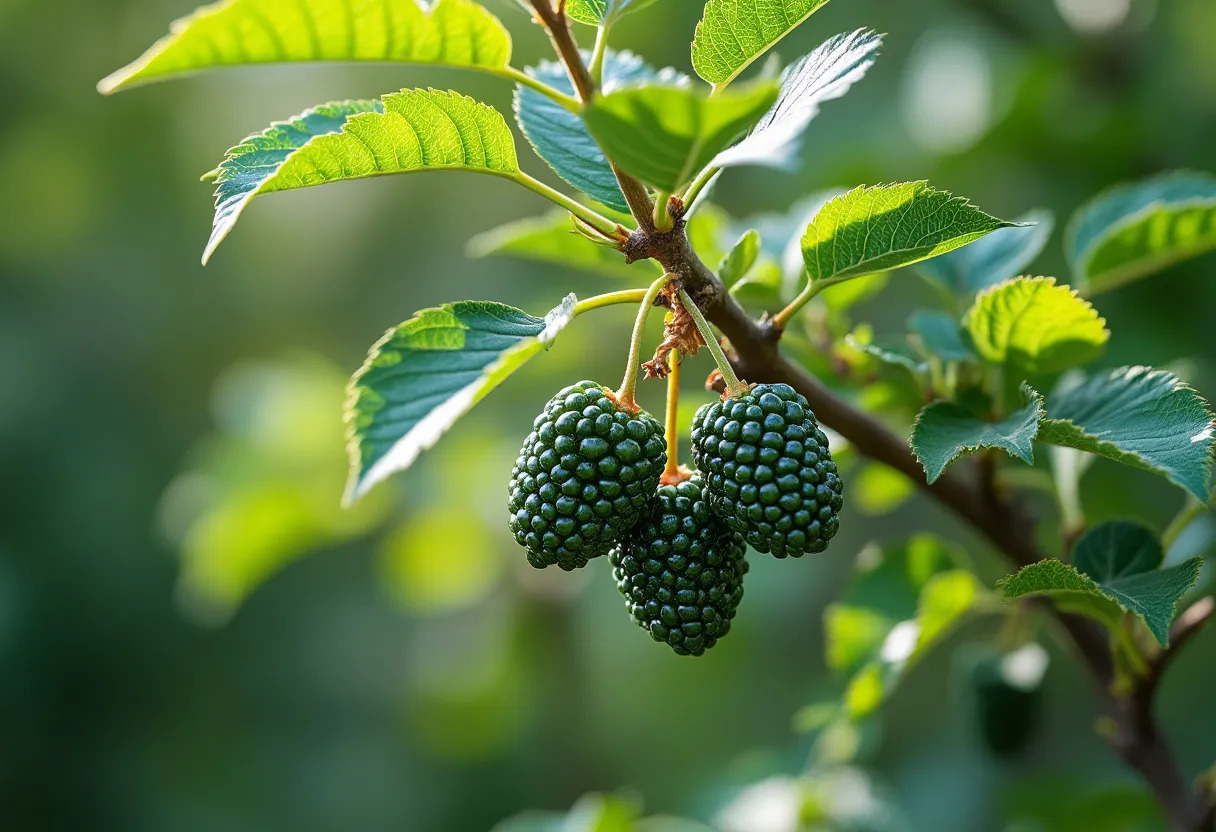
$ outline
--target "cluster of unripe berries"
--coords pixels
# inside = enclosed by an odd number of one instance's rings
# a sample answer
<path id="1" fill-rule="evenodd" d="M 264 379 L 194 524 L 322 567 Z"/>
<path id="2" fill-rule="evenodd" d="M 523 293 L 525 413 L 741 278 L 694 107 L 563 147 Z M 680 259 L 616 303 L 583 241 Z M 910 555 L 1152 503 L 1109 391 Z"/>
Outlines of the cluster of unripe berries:
<path id="1" fill-rule="evenodd" d="M 742 596 L 747 547 L 782 558 L 823 551 L 838 529 L 842 484 L 825 437 L 805 399 L 785 384 L 752 386 L 747 392 L 702 407 L 695 416 L 691 439 L 698 472 L 673 484 L 659 484 L 667 462 L 663 426 L 647 412 L 625 407 L 599 383 L 583 381 L 557 392 L 534 422 L 513 469 L 509 492 L 510 528 L 533 566 L 573 570 L 604 554 L 609 556 L 618 586 L 635 621 L 657 641 L 665 642 L 678 654 L 700 655 L 727 633 Z"/>

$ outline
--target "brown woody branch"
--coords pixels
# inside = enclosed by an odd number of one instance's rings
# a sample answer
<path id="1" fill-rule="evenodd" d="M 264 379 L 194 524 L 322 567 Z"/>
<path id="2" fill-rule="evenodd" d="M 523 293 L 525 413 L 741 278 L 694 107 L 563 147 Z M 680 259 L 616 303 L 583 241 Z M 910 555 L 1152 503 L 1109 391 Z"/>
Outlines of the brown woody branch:
<path id="1" fill-rule="evenodd" d="M 981 464 L 955 466 L 930 485 L 907 443 L 874 418 L 838 395 L 778 350 L 780 332 L 768 322 L 755 320 L 729 295 L 716 275 L 699 259 L 686 238 L 683 219 L 676 213 L 671 230 L 658 232 L 653 224 L 653 204 L 645 186 L 613 165 L 617 180 L 639 226 L 624 247 L 627 262 L 652 258 L 674 277 L 725 336 L 738 374 L 754 381 L 787 383 L 804 395 L 820 421 L 846 438 L 860 453 L 901 472 L 965 520 L 1019 568 L 1047 557 L 1035 539 L 1033 518 L 1008 495 L 1000 492 Z M 1109 746 L 1148 783 L 1173 832 L 1216 832 L 1216 809 L 1210 795 L 1188 783 L 1158 726 L 1152 709 L 1161 674 L 1177 650 L 1208 620 L 1213 610 L 1209 598 L 1184 613 L 1176 624 L 1172 647 L 1155 658 L 1148 673 L 1134 682 L 1130 693 L 1115 693 L 1115 669 L 1107 636 L 1094 622 L 1069 614 L 1056 614 L 1088 671 L 1112 729 L 1103 732 Z M 590 102 L 597 91 L 571 34 L 563 0 L 554 8 L 549 0 L 529 0 L 569 73 L 581 102 Z"/>

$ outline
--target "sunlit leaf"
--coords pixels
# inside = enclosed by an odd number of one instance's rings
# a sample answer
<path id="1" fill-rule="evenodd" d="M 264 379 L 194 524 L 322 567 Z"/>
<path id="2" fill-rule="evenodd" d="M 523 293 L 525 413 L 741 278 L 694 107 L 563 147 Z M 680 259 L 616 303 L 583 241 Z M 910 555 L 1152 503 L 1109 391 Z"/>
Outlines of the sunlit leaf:
<path id="1" fill-rule="evenodd" d="M 1069 287 L 1056 284 L 1055 279 L 1048 277 L 1019 277 L 990 288 L 978 296 L 966 319 L 972 341 L 978 354 L 987 361 L 1008 366 L 1023 379 L 1028 375 L 1053 373 L 1089 362 L 1100 355 L 1109 337 L 1104 320 L 1091 305 Z"/>
<path id="2" fill-rule="evenodd" d="M 777 94 L 777 85 L 767 82 L 758 83 L 711 97 L 706 90 L 684 86 L 654 85 L 622 89 L 595 99 L 585 110 L 584 120 L 591 133 L 606 152 L 622 169 L 654 187 L 670 193 L 678 190 L 739 135 L 751 127 L 772 106 Z"/>
<path id="3" fill-rule="evenodd" d="M 533 89 L 518 84 L 515 94 L 515 112 L 520 127 L 537 152 L 563 179 L 601 203 L 623 213 L 628 213 L 629 209 L 609 163 L 600 147 L 588 132 L 581 117 Z M 634 54 L 609 50 L 604 58 L 602 92 L 608 95 L 617 89 L 646 82 L 656 82 L 676 86 L 687 85 L 688 78 L 670 69 L 656 71 Z M 534 78 L 571 96 L 575 89 L 563 64 L 549 60 L 525 71 Z"/>
<path id="4" fill-rule="evenodd" d="M 501 71 L 509 64 L 512 46 L 509 33 L 493 15 L 471 0 L 437 0 L 428 10 L 413 0 L 225 0 L 203 7 L 170 25 L 170 32 L 136 61 L 102 80 L 97 87 L 105 93 L 215 67 L 271 63 L 352 61 L 438 64 Z"/>
<path id="5" fill-rule="evenodd" d="M 519 172 L 512 134 L 501 114 L 490 107 L 453 92 L 416 89 L 385 95 L 382 101 L 360 101 L 329 104 L 309 110 L 288 121 L 278 123 L 229 150 L 216 172 L 216 208 L 212 233 L 203 256 L 204 264 L 230 231 L 252 198 L 262 194 L 372 176 L 433 170 L 465 170 L 512 178 Z"/>
<path id="6" fill-rule="evenodd" d="M 499 255 L 575 268 L 613 278 L 638 279 L 649 273 L 645 267 L 638 264 L 626 265 L 623 255 L 614 249 L 595 244 L 575 232 L 570 216 L 565 210 L 558 210 L 547 215 L 515 221 L 472 237 L 465 248 L 470 256 L 478 258 Z"/>
<path id="7" fill-rule="evenodd" d="M 725 86 L 754 61 L 825 4 L 828 0 L 707 0 L 702 18 L 696 29 L 692 46 L 692 60 L 694 68 L 700 77 L 718 87 Z"/>
<path id="8" fill-rule="evenodd" d="M 1160 271 L 1171 265 L 1216 248 L 1216 177 L 1205 173 L 1178 171 L 1160 175 L 1137 183 L 1117 186 L 1101 194 L 1078 211 L 1070 221 L 1066 241 L 1066 252 L 1077 280 L 1089 294 L 1097 294 Z"/>
<path id="9" fill-rule="evenodd" d="M 925 181 L 900 184 L 859 187 L 828 202 L 809 224 L 802 238 L 803 258 L 812 283 L 830 284 L 857 277 L 910 265 L 964 246 L 996 230 L 1012 225 L 985 214 L 963 198 L 930 188 Z"/>
<path id="10" fill-rule="evenodd" d="M 918 270 L 956 296 L 968 300 L 977 293 L 991 286 L 1023 273 L 1042 251 L 1050 238 L 1054 224 L 1054 216 L 1048 209 L 1037 209 L 1017 218 L 1018 225 L 1000 229 L 965 247 L 918 264 Z"/>
<path id="11" fill-rule="evenodd" d="M 566 9 L 567 14 L 574 20 L 589 25 L 600 25 L 607 21 L 615 20 L 627 12 L 638 11 L 656 0 L 567 0 Z"/>
<path id="12" fill-rule="evenodd" d="M 842 97 L 872 66 L 883 37 L 869 30 L 862 29 L 835 36 L 785 70 L 778 100 L 743 140 L 717 155 L 711 164 L 716 167 L 751 165 L 789 167 L 797 161 L 803 133 L 824 102 Z"/>
<path id="13" fill-rule="evenodd" d="M 547 347 L 573 317 L 575 298 L 572 294 L 542 320 L 500 303 L 465 301 L 423 311 L 388 332 L 372 348 L 362 368 L 352 377 L 345 415 L 350 438 L 351 475 L 346 498 L 349 504 L 390 475 L 409 468 L 422 452 L 432 447 L 455 422 L 528 360 Z"/>
<path id="14" fill-rule="evenodd" d="M 1029 465 L 1034 462 L 1033 443 L 1038 433 L 1043 406 L 1042 397 L 1027 386 L 1025 392 L 1029 402 L 1025 407 L 996 422 L 983 421 L 969 410 L 952 402 L 936 402 L 925 407 L 918 416 L 912 430 L 910 441 L 911 447 L 924 468 L 929 483 L 935 482 L 949 465 L 961 457 L 988 448 L 997 448 Z"/>
<path id="15" fill-rule="evenodd" d="M 1191 388 L 1171 373 L 1145 367 L 1125 367 L 1090 377 L 1049 397 L 1039 440 L 1107 457 L 1123 464 L 1163 476 L 1206 502 L 1209 497 L 1213 447 L 1216 425 L 1206 402 Z"/>

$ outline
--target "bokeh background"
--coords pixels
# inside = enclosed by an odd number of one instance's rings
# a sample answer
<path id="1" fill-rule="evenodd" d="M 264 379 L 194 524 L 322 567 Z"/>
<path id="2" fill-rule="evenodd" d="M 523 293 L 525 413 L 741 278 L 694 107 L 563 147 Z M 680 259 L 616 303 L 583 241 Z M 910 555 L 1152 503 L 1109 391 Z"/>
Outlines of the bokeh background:
<path id="1" fill-rule="evenodd" d="M 198 264 L 211 216 L 208 187 L 197 180 L 240 137 L 316 103 L 422 85 L 457 88 L 508 111 L 511 89 L 491 78 L 424 68 L 281 67 L 231 71 L 100 98 L 95 81 L 136 56 L 192 5 L 188 0 L 0 0 L 0 689 L 0 825 L 9 830 L 484 830 L 524 808 L 564 809 L 585 792 L 631 789 L 650 810 L 712 821 L 749 785 L 802 770 L 810 744 L 793 717 L 832 684 L 823 662 L 822 608 L 838 594 L 863 544 L 936 528 L 966 547 L 988 580 L 1001 566 L 937 507 L 871 471 L 828 554 L 791 563 L 756 556 L 733 634 L 700 661 L 678 658 L 634 628 L 601 560 L 577 575 L 531 571 L 506 533 L 502 505 L 511 460 L 536 411 L 554 390 L 577 379 L 619 377 L 631 311 L 621 307 L 586 317 L 457 427 L 438 448 L 351 513 L 338 508 L 346 468 L 340 413 L 344 382 L 377 336 L 418 309 L 453 299 L 492 298 L 542 314 L 570 290 L 586 295 L 624 285 L 543 265 L 465 256 L 468 237 L 548 206 L 506 182 L 463 175 L 402 177 L 280 195 L 255 205 L 207 269 Z M 866 79 L 814 121 L 799 173 L 731 172 L 715 195 L 735 218 L 785 209 L 803 195 L 831 187 L 925 178 L 1003 217 L 1046 206 L 1061 220 L 1105 186 L 1174 167 L 1216 170 L 1216 3 L 1196 0 L 836 0 L 778 48 L 790 60 L 832 34 L 866 25 L 888 34 L 882 57 Z M 1073 662 L 1043 633 L 1050 654 L 1041 733 L 1014 759 L 995 757 L 977 739 L 958 658 L 995 629 L 983 621 L 967 628 L 913 673 L 887 708 L 863 763 L 872 778 L 860 799 L 885 802 L 895 828 L 917 830 L 1084 829 L 1082 822 L 1027 820 L 1079 799 L 1123 809 L 1095 829 L 1156 829 L 1144 795 L 1093 735 L 1090 693 Z M 1114 334 L 1105 364 L 1147 363 L 1174 368 L 1211 397 L 1216 391 L 1211 315 L 1216 299 L 1212 254 L 1098 299 Z M 1163 691 L 1162 718 L 1189 773 L 1216 762 L 1216 637 L 1204 638 L 1182 655 Z M 614 43 L 685 70 L 699 2 L 664 0 L 619 25 Z M 1162 526 L 1179 506 L 1181 493 L 1150 478 L 1100 465 L 1084 484 L 1097 515 L 1133 515 Z M 878 331 L 893 331 L 930 290 L 907 273 L 862 307 Z M 543 58 L 545 43 L 514 4 L 487 0 L 517 34 L 517 64 Z M 1036 270 L 1066 278 L 1060 223 Z M 690 405 L 698 400 L 701 362 L 687 377 Z M 780 831 L 755 810 L 746 829 Z M 656 409 L 663 393 L 653 384 L 642 395 Z"/>

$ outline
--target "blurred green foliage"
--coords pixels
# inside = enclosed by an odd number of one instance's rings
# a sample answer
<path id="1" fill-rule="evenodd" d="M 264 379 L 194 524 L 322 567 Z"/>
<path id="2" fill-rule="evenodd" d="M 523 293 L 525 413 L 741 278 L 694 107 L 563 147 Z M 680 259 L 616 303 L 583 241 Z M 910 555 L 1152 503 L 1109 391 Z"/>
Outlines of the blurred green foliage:
<path id="1" fill-rule="evenodd" d="M 1040 730 L 1019 758 L 995 759 L 976 739 L 949 687 L 950 651 L 927 654 L 884 706 L 881 721 L 842 729 L 802 716 L 809 735 L 792 731 L 793 714 L 830 691 L 821 612 L 844 592 L 855 552 L 929 528 L 955 538 L 985 577 L 996 578 L 1002 566 L 940 510 L 866 466 L 830 554 L 784 566 L 757 558 L 734 634 L 703 661 L 678 661 L 635 632 L 601 563 L 574 578 L 529 570 L 504 529 L 502 496 L 514 451 L 541 402 L 574 377 L 618 377 L 630 312 L 606 312 L 578 323 L 420 463 L 352 513 L 341 512 L 343 382 L 378 335 L 422 307 L 464 298 L 488 297 L 541 313 L 568 291 L 589 294 L 621 282 L 503 258 L 466 260 L 463 247 L 472 234 L 546 211 L 541 199 L 478 177 L 409 177 L 278 197 L 276 206 L 256 206 L 206 272 L 198 264 L 212 205 L 197 177 L 244 135 L 323 100 L 376 95 L 405 86 L 455 87 L 507 111 L 511 92 L 503 82 L 445 70 L 378 67 L 238 70 L 101 100 L 92 87 L 192 8 L 179 0 L 0 0 L 0 178 L 7 207 L 0 229 L 0 479 L 0 791 L 6 827 L 19 830 L 485 829 L 527 808 L 564 811 L 587 792 L 636 788 L 648 813 L 690 816 L 732 832 L 766 829 L 1058 830 L 1157 829 L 1150 803 L 1092 733 L 1089 693 L 1070 661 L 1054 661 L 1045 681 Z M 1106 186 L 1171 168 L 1216 169 L 1216 6 L 1209 0 L 908 0 L 836 0 L 779 46 L 788 60 L 833 34 L 865 25 L 887 34 L 882 57 L 863 83 L 814 121 L 799 173 L 728 171 L 715 192 L 733 224 L 834 187 L 925 178 L 1003 217 L 1045 206 L 1061 219 Z M 1103 362 L 1167 365 L 1201 390 L 1216 390 L 1209 315 L 1216 301 L 1211 254 L 1096 299 L 1114 335 Z M 1216 679 L 1216 640 L 1205 638 L 1181 657 L 1166 683 L 1160 713 L 1188 771 L 1212 764 L 1216 721 L 1207 691 Z M 1152 477 L 1099 460 L 1081 485 L 1093 521 L 1130 515 L 1162 529 L 1179 505 L 1180 492 Z M 699 3 L 665 0 L 619 23 L 615 43 L 685 71 Z M 877 337 L 900 333 L 911 310 L 932 305 L 935 289 L 909 275 L 855 301 Z M 516 33 L 521 64 L 547 57 L 544 40 L 514 3 L 493 4 Z M 865 397 L 878 410 L 909 377 L 881 368 Z M 1068 278 L 1059 227 L 1034 271 Z M 992 622 L 979 618 L 947 638 L 949 645 L 994 637 Z M 707 397 L 688 371 L 688 412 Z M 644 384 L 643 402 L 657 410 L 663 391 Z M 541 163 L 528 170 L 557 184 Z"/>

